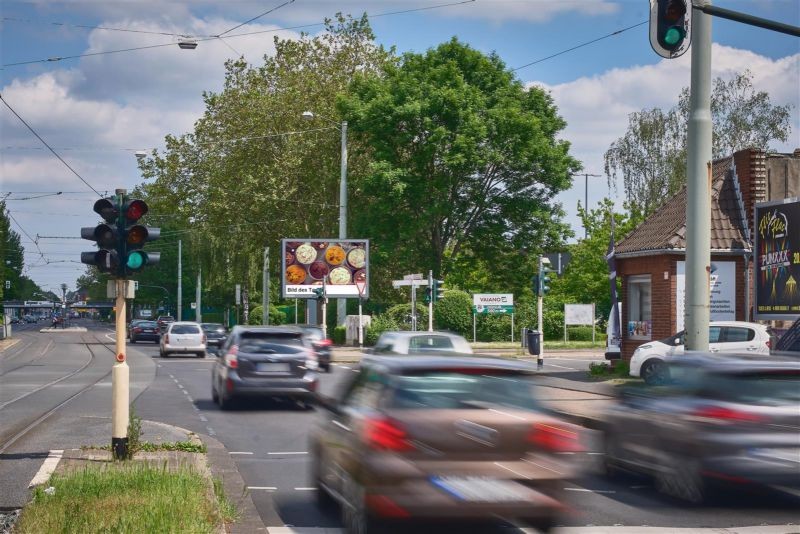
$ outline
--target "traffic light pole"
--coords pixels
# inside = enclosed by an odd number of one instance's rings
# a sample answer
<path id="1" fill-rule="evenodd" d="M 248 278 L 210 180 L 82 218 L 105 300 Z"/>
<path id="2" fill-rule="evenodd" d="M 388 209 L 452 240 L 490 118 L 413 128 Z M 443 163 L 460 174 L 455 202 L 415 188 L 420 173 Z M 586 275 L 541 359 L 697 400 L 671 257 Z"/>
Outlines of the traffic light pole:
<path id="1" fill-rule="evenodd" d="M 428 331 L 433 333 L 433 302 L 434 298 L 433 293 L 433 271 L 429 269 L 428 287 L 431 288 L 431 295 L 428 304 Z"/>
<path id="2" fill-rule="evenodd" d="M 125 330 L 126 318 L 126 279 L 116 279 L 116 339 L 115 362 L 112 368 L 112 454 L 115 459 L 126 459 L 128 455 L 128 438 L 127 434 L 129 419 L 129 368 L 126 362 L 126 334 Z"/>
<path id="3" fill-rule="evenodd" d="M 539 336 L 539 345 L 540 351 L 537 358 L 537 370 L 543 370 L 544 343 L 543 340 L 543 293 L 542 286 L 544 285 L 543 258 L 540 254 L 538 264 L 538 271 L 539 273 L 537 297 L 537 328 Z"/>

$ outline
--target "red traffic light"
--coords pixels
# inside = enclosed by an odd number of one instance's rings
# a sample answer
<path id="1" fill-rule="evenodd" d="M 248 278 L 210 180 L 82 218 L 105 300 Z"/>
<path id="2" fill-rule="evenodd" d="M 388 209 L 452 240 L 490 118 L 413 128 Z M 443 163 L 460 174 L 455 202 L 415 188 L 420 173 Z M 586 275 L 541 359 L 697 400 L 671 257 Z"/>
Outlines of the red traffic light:
<path id="1" fill-rule="evenodd" d="M 667 21 L 672 22 L 676 22 L 683 17 L 686 13 L 687 9 L 686 5 L 683 1 L 677 0 L 672 0 L 666 5 L 664 16 Z"/>
<path id="2" fill-rule="evenodd" d="M 124 213 L 127 220 L 132 221 L 136 221 L 145 215 L 149 210 L 148 206 L 144 201 L 139 199 L 129 201 L 124 208 Z"/>

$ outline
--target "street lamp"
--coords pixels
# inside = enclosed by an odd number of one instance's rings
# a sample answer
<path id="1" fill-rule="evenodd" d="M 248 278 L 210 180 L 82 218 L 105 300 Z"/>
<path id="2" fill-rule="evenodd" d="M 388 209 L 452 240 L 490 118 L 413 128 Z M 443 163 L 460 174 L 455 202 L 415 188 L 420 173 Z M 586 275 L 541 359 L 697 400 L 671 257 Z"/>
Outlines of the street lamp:
<path id="1" fill-rule="evenodd" d="M 339 200 L 339 239 L 347 239 L 347 129 L 348 125 L 347 121 L 342 121 L 340 126 L 335 120 L 320 116 L 320 118 L 337 125 L 341 133 L 341 156 L 340 177 Z M 337 325 L 344 325 L 346 318 L 346 299 L 340 298 L 337 301 Z M 310 111 L 304 111 L 301 116 L 305 120 L 313 120 L 318 116 Z"/>
<path id="2" fill-rule="evenodd" d="M 601 177 L 602 175 L 597 174 L 579 173 L 575 173 L 570 176 L 583 176 L 585 179 L 585 198 L 584 209 L 588 215 L 588 177 Z M 588 236 L 588 230 L 584 222 L 584 231 L 585 233 L 584 237 L 587 238 Z"/>

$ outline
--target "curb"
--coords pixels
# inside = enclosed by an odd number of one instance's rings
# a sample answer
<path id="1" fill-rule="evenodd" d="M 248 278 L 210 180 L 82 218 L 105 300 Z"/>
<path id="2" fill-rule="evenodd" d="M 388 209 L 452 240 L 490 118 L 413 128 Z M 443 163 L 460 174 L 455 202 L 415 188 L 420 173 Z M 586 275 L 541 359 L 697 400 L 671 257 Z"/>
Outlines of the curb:
<path id="1" fill-rule="evenodd" d="M 222 482 L 226 497 L 233 503 L 237 511 L 237 518 L 235 522 L 227 525 L 229 534 L 244 534 L 256 532 L 269 532 L 256 509 L 246 485 L 229 453 L 223 444 L 217 440 L 205 434 L 197 434 L 207 447 L 207 459 L 212 476 L 219 478 Z"/>
<path id="2" fill-rule="evenodd" d="M 19 338 L 7 338 L 0 341 L 0 353 L 4 352 L 14 346 L 22 340 Z"/>

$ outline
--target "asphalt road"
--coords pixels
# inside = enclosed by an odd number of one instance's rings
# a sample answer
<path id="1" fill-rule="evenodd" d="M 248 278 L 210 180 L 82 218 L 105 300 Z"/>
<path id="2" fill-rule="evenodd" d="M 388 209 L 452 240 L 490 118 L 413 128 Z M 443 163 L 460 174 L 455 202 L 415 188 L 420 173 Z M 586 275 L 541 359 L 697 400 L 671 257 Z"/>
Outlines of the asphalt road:
<path id="1" fill-rule="evenodd" d="M 291 402 L 247 401 L 232 411 L 223 412 L 210 400 L 210 369 L 214 358 L 175 357 L 159 359 L 156 344 L 145 343 L 129 346 L 128 355 L 135 383 L 132 394 L 136 411 L 143 419 L 154 420 L 210 435 L 223 442 L 236 463 L 262 519 L 273 534 L 288 526 L 299 532 L 337 531 L 341 524 L 336 515 L 317 508 L 308 473 L 307 437 L 318 415 Z M 69 374 L 87 362 L 90 347 L 71 336 L 40 334 L 17 328 L 23 340 L 0 356 L 0 460 L 0 507 L 6 507 L 25 492 L 19 489 L 20 481 L 31 479 L 47 450 L 107 441 L 105 434 L 91 434 L 103 426 L 88 424 L 109 416 L 110 382 L 103 375 L 111 367 L 111 359 L 100 359 L 72 376 L 26 397 L 39 413 L 44 413 L 93 380 L 98 381 L 3 451 L 11 433 L 5 431 L 7 421 L 28 421 L 32 415 L 11 404 L 4 407 L 2 403 Z M 563 525 L 697 527 L 732 527 L 800 523 L 800 503 L 796 498 L 775 494 L 752 494 L 728 495 L 713 506 L 688 507 L 657 494 L 650 480 L 633 476 L 612 481 L 593 474 L 593 467 L 600 458 L 596 447 L 587 453 L 573 455 L 574 461 L 585 468 L 586 474 L 574 483 L 565 483 L 569 513 L 563 517 Z M 567 358 L 550 361 L 545 380 L 562 382 L 571 378 L 581 382 L 591 361 Z M 321 378 L 321 392 L 331 395 L 355 370 L 352 364 L 339 364 Z M 109 327 L 96 325 L 90 333 L 94 338 L 110 340 L 114 337 Z M 518 530 L 507 525 L 479 526 L 477 531 L 485 532 Z M 59 363 L 59 370 L 42 368 Z M 441 525 L 430 530 L 441 532 Z"/>

